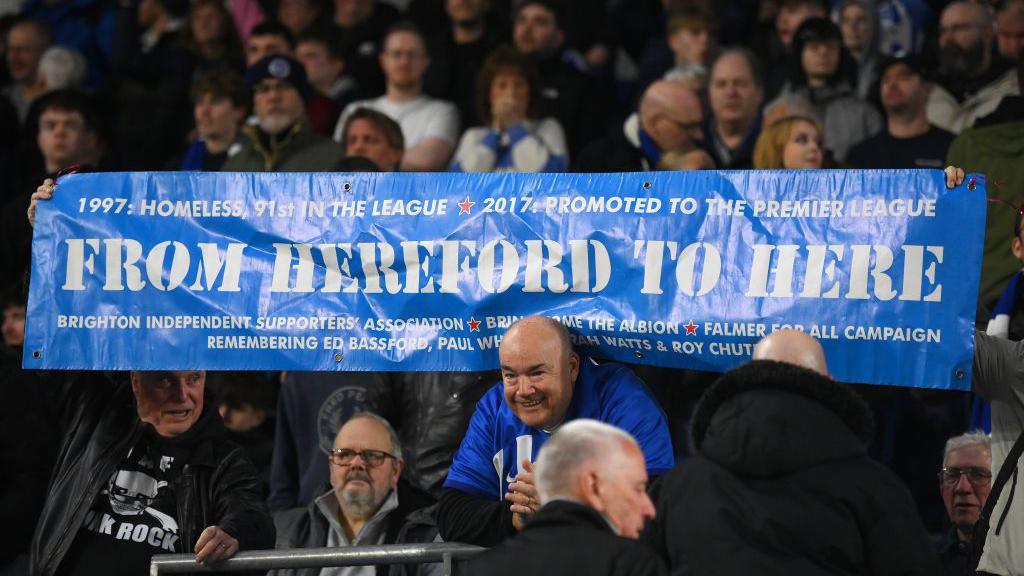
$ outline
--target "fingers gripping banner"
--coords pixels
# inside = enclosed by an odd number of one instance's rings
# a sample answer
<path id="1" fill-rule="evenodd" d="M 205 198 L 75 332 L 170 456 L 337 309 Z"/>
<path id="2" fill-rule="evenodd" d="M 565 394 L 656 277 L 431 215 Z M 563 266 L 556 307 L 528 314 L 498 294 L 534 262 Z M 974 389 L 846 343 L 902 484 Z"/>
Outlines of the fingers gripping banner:
<path id="1" fill-rule="evenodd" d="M 940 171 L 706 172 L 633 174 L 279 174 L 143 173 L 79 174 L 61 179 L 53 200 L 40 204 L 36 225 L 24 366 L 56 369 L 409 370 L 474 370 L 494 368 L 503 330 L 518 317 L 542 313 L 562 320 L 581 349 L 595 356 L 622 361 L 706 370 L 725 370 L 749 359 L 753 343 L 772 330 L 792 326 L 820 338 L 835 376 L 845 381 L 968 389 L 985 211 L 984 179 L 970 175 L 963 186 L 947 191 Z"/>

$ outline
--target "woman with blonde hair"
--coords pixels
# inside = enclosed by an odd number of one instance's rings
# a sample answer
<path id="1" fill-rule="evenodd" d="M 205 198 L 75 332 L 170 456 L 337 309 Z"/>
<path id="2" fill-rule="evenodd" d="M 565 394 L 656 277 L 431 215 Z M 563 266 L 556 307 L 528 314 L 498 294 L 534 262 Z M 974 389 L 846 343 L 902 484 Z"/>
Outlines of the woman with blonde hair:
<path id="1" fill-rule="evenodd" d="M 794 115 L 780 119 L 763 129 L 755 145 L 753 163 L 754 169 L 820 169 L 823 164 L 822 131 L 819 122 L 810 116 Z"/>

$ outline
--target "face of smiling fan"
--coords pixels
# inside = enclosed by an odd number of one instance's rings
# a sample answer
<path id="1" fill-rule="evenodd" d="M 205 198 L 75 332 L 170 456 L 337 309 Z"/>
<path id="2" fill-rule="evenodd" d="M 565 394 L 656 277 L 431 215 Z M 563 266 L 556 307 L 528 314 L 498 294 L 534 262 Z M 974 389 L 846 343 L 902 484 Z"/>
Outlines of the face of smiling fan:
<path id="1" fill-rule="evenodd" d="M 189 430 L 202 414 L 205 383 L 205 371 L 159 371 L 155 372 L 131 372 L 132 389 L 136 398 L 138 416 L 141 420 L 152 425 L 158 434 L 165 437 L 175 437 Z"/>
<path id="2" fill-rule="evenodd" d="M 503 338 L 499 353 L 505 399 L 512 412 L 525 424 L 535 428 L 550 429 L 562 422 L 572 399 L 573 386 L 579 371 L 579 356 L 563 348 L 555 331 L 548 325 L 540 321 L 534 322 L 527 320 L 510 329 Z"/>

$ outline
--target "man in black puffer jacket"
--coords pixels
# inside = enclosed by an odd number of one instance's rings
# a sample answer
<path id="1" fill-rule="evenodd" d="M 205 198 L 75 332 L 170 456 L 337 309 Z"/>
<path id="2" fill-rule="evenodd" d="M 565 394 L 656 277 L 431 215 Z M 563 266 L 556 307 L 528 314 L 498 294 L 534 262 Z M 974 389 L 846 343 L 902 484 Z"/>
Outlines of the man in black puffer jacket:
<path id="1" fill-rule="evenodd" d="M 782 331 L 771 334 L 756 345 L 752 362 L 723 375 L 704 395 L 694 412 L 692 435 L 696 456 L 685 460 L 651 490 L 658 515 L 644 536 L 668 561 L 672 574 L 760 575 L 937 574 L 941 572 L 909 493 L 892 472 L 867 457 L 864 446 L 873 427 L 868 407 L 853 391 L 829 378 L 822 349 L 816 340 L 802 332 Z"/>
<path id="2" fill-rule="evenodd" d="M 241 448 L 226 440 L 221 419 L 205 390 L 205 371 L 165 372 L 131 372 L 130 382 L 114 382 L 100 373 L 74 373 L 62 388 L 55 419 L 63 427 L 61 446 L 32 545 L 31 568 L 34 575 L 95 574 L 142 574 L 147 572 L 153 554 L 195 553 L 198 561 L 209 564 L 228 558 L 240 550 L 273 547 L 274 529 L 254 467 L 243 457 Z"/>

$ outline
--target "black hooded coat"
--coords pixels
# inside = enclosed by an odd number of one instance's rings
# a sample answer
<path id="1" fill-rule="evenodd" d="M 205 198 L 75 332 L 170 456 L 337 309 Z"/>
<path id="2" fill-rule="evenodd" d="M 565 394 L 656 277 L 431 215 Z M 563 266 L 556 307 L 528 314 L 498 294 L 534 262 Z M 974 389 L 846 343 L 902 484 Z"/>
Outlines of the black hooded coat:
<path id="1" fill-rule="evenodd" d="M 936 574 L 941 572 L 908 490 L 891 471 L 868 458 L 864 447 L 873 427 L 869 407 L 848 388 L 814 372 L 788 364 L 756 360 L 723 375 L 705 394 L 695 409 L 692 426 L 695 456 L 683 461 L 651 489 L 658 515 L 643 536 L 665 557 L 672 574 L 760 575 Z"/>

